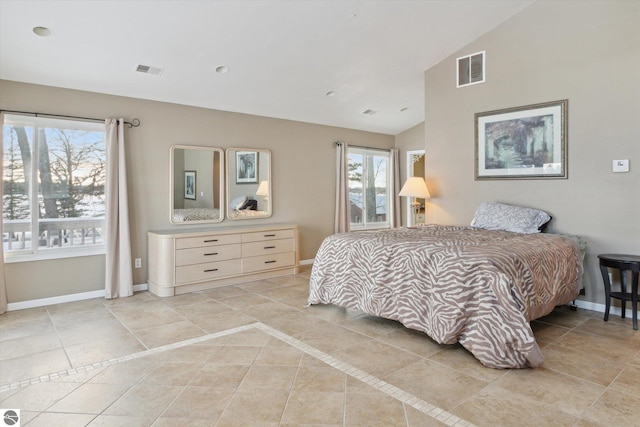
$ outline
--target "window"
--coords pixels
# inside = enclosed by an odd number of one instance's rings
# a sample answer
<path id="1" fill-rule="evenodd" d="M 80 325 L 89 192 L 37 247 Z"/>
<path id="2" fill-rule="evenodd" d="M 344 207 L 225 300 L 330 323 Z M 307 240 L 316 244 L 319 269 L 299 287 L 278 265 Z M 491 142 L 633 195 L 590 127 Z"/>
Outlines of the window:
<path id="1" fill-rule="evenodd" d="M 7 261 L 14 260 L 46 258 L 104 253 L 106 157 L 104 124 L 87 122 L 6 114 L 3 120 L 3 198 L 2 202 L 3 246 Z"/>
<path id="2" fill-rule="evenodd" d="M 390 228 L 392 210 L 390 206 L 392 200 L 391 193 L 391 157 L 389 151 L 348 147 L 349 201 L 349 215 L 352 230 L 368 228 Z"/>

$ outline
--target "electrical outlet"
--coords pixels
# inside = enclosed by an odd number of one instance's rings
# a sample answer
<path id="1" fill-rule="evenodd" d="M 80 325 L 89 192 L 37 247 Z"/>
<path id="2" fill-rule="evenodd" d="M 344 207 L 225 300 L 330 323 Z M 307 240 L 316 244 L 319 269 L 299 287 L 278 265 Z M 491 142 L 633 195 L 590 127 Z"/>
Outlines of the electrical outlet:
<path id="1" fill-rule="evenodd" d="M 141 268 L 141 258 L 135 258 L 134 262 L 134 266 L 137 270 L 137 268 Z"/>

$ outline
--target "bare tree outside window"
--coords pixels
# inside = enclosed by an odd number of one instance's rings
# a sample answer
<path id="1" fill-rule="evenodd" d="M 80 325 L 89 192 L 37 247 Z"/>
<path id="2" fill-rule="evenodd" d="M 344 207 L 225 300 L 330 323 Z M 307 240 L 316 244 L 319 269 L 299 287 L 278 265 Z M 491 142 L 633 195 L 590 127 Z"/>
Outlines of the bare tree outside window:
<path id="1" fill-rule="evenodd" d="M 31 123 L 25 123 L 25 118 L 20 116 L 5 116 L 3 131 L 4 152 L 3 167 L 3 241 L 5 250 L 9 253 L 14 251 L 58 249 L 84 245 L 104 245 L 103 237 L 105 205 L 106 159 L 104 126 L 59 120 L 49 121 L 63 126 L 38 126 L 37 121 L 31 119 Z M 32 219 L 34 215 L 38 218 L 36 229 L 32 229 Z M 36 161 L 38 166 L 34 172 L 33 165 Z"/>

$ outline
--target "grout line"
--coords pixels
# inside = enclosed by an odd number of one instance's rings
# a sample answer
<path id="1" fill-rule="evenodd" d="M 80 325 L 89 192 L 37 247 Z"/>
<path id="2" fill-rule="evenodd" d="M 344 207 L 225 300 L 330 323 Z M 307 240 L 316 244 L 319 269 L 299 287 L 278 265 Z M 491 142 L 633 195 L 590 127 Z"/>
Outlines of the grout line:
<path id="1" fill-rule="evenodd" d="M 449 426 L 464 427 L 462 426 L 476 427 L 471 423 L 447 411 L 417 397 L 389 383 L 338 359 L 314 347 L 260 322 L 234 328 L 139 352 L 124 356 L 61 371 L 22 381 L 0 386 L 0 393 L 21 388 L 34 384 L 50 381 L 65 376 L 86 372 L 97 369 L 179 348 L 230 335 L 252 329 L 257 329 L 315 358 L 344 373 L 357 379 L 383 393 Z"/>
<path id="2" fill-rule="evenodd" d="M 160 353 L 165 351 L 203 342 L 212 339 L 223 337 L 247 330 L 255 328 L 256 324 L 250 324 L 195 338 L 150 349 L 124 356 L 90 364 L 74 368 L 67 369 L 38 377 L 0 386 L 0 392 L 18 389 L 30 385 L 49 381 L 63 376 L 67 376 L 85 372 L 117 364 L 123 362 L 148 356 Z"/>
<path id="3" fill-rule="evenodd" d="M 449 425 L 453 426 L 459 423 L 466 423 L 467 426 L 474 427 L 471 423 L 462 419 L 411 394 L 391 384 L 390 384 L 338 359 L 284 333 L 262 323 L 256 323 L 253 326 L 323 362 L 365 383 L 397 400 L 414 408 L 421 412 Z M 451 423 L 447 422 L 451 419 Z"/>

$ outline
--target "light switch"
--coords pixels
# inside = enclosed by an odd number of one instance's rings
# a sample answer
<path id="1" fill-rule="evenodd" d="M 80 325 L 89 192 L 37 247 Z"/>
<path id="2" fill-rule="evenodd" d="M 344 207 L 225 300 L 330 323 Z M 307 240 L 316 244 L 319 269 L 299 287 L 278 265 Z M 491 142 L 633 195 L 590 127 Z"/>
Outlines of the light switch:
<path id="1" fill-rule="evenodd" d="M 613 160 L 613 171 L 614 173 L 625 172 L 629 172 L 629 162 L 628 158 L 623 160 Z"/>

